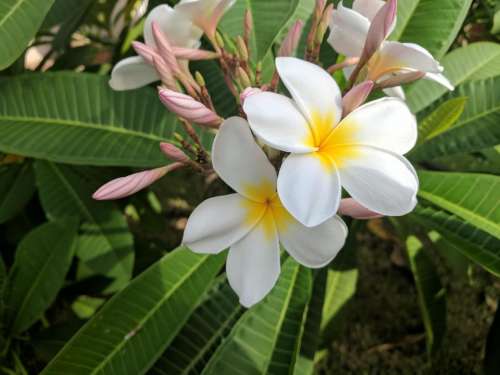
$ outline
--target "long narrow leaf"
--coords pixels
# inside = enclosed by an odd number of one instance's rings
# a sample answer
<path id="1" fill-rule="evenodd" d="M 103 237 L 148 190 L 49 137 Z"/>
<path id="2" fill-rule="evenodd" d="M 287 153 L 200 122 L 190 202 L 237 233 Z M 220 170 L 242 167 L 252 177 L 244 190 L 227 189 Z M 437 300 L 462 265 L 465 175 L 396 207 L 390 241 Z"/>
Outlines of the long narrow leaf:
<path id="1" fill-rule="evenodd" d="M 199 256 L 184 248 L 179 248 L 161 259 L 133 281 L 125 289 L 110 300 L 66 345 L 43 371 L 43 375 L 61 374 L 84 375 L 101 374 L 132 375 L 143 374 L 150 368 L 181 329 L 186 322 L 222 265 L 225 255 L 211 256 Z"/>

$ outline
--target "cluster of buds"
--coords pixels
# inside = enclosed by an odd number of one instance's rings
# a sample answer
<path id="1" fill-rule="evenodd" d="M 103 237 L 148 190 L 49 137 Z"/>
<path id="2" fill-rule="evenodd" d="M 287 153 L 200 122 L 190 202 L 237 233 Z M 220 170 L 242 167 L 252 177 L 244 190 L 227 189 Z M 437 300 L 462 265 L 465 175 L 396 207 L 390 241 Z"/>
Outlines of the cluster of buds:
<path id="1" fill-rule="evenodd" d="M 333 3 L 326 6 L 326 0 L 317 0 L 316 3 L 312 18 L 312 23 L 311 28 L 307 37 L 307 42 L 305 59 L 312 62 L 318 62 L 320 49 L 334 9 Z"/>

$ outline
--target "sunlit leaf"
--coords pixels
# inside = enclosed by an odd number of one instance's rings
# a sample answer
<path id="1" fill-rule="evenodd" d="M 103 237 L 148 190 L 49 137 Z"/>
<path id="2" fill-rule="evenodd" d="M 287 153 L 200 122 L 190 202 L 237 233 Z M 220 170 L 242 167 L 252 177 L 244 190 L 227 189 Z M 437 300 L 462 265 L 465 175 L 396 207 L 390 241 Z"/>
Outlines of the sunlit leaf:
<path id="1" fill-rule="evenodd" d="M 443 211 L 437 210 L 430 207 L 424 208 L 419 207 L 412 216 L 429 230 L 433 230 L 437 231 L 443 235 L 448 243 L 452 246 L 449 250 L 457 251 L 486 269 L 490 272 L 500 277 L 500 240 L 477 228 L 462 220 L 455 215 L 451 215 Z"/>
<path id="2" fill-rule="evenodd" d="M 159 142 L 168 140 L 178 128 L 178 124 L 173 115 L 168 112 L 158 99 L 155 90 L 148 88 L 123 92 L 115 92 L 108 87 L 107 77 L 90 74 L 65 72 L 27 75 L 0 80 L 0 151 L 72 164 L 105 165 L 147 167 L 164 165 L 168 162 L 159 149 Z"/>
<path id="3" fill-rule="evenodd" d="M 204 375 L 232 374 L 236 371 L 249 375 L 253 374 L 257 375 L 275 373 L 291 373 L 296 359 L 302 324 L 307 304 L 310 298 L 312 283 L 310 270 L 299 265 L 291 258 L 284 263 L 278 283 L 264 300 L 246 312 L 236 324 L 228 337 L 214 354 L 202 373 Z"/>
<path id="4" fill-rule="evenodd" d="M 430 357 L 434 355 L 440 347 L 443 341 L 446 329 L 446 292 L 442 285 L 431 259 L 425 251 L 422 243 L 415 235 L 411 235 L 406 238 L 406 248 L 418 295 L 418 299 L 420 310 L 426 333 L 427 350 Z"/>
<path id="5" fill-rule="evenodd" d="M 419 196 L 436 205 L 458 216 L 467 221 L 474 226 L 486 232 L 495 237 L 500 239 L 500 211 L 498 208 L 500 205 L 500 177 L 496 176 L 479 174 L 451 173 L 421 171 L 419 174 L 421 186 L 420 187 Z"/>
<path id="6" fill-rule="evenodd" d="M 164 257 L 135 279 L 121 292 L 115 296 L 71 339 L 42 372 L 43 375 L 56 374 L 88 375 L 97 374 L 135 375 L 145 373 L 155 362 L 181 329 L 195 309 L 200 299 L 210 286 L 213 279 L 224 262 L 225 254 L 214 256 L 200 256 L 184 248 L 179 248 Z"/>

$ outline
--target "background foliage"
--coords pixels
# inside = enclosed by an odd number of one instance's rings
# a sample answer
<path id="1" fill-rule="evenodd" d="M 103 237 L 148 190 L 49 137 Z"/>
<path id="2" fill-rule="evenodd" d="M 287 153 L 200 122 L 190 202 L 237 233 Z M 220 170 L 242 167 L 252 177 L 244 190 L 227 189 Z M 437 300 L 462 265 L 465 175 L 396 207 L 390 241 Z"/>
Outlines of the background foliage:
<path id="1" fill-rule="evenodd" d="M 107 87 L 108 73 L 115 62 L 133 53 L 130 42 L 141 35 L 142 23 L 130 17 L 140 1 L 125 0 L 123 12 L 114 12 L 115 0 L 0 0 L 0 371 L 7 374 L 228 374 L 399 373 L 403 372 L 499 374 L 500 217 L 500 6 L 495 0 L 399 0 L 398 24 L 393 39 L 421 44 L 442 61 L 447 76 L 458 88 L 450 94 L 434 83 L 424 80 L 407 88 L 408 103 L 419 119 L 420 141 L 409 157 L 418 168 L 421 184 L 419 208 L 405 218 L 351 223 L 348 244 L 329 267 L 313 272 L 285 259 L 279 283 L 264 301 L 248 311 L 240 307 L 221 270 L 226 256 L 202 257 L 178 246 L 187 215 L 203 198 L 226 189 L 217 181 L 207 185 L 201 177 L 182 171 L 172 173 L 148 190 L 116 203 L 97 203 L 90 196 L 103 182 L 136 169 L 166 164 L 157 144 L 182 132 L 174 116 L 165 110 L 152 87 L 118 93 Z M 244 8 L 250 7 L 256 20 L 252 40 L 252 62 L 262 61 L 264 79 L 270 78 L 275 47 L 295 19 L 310 20 L 314 0 L 238 0 L 218 28 L 229 39 L 242 33 Z M 237 106 L 222 84 L 216 62 L 203 62 L 190 65 L 204 75 L 219 112 L 226 116 L 237 113 Z M 320 60 L 326 68 L 339 58 L 325 45 Z M 211 134 L 201 133 L 204 144 L 210 145 Z M 164 1 L 149 1 L 149 9 Z"/>

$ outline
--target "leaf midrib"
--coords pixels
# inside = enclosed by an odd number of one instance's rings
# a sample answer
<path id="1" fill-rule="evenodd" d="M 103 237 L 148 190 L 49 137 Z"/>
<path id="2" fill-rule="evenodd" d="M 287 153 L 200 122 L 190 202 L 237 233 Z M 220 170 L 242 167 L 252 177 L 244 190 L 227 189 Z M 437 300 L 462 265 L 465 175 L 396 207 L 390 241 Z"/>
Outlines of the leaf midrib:
<path id="1" fill-rule="evenodd" d="M 488 219 L 483 217 L 468 209 L 454 203 L 445 198 L 437 196 L 433 193 L 420 190 L 418 194 L 429 201 L 439 205 L 448 210 L 451 211 L 450 209 L 454 209 L 456 214 L 466 220 L 468 220 L 472 217 L 476 221 L 484 226 L 482 229 L 493 236 L 500 239 L 500 230 L 494 231 L 495 223 Z"/>
<path id="2" fill-rule="evenodd" d="M 178 290 L 179 286 L 185 283 L 202 264 L 209 260 L 210 256 L 201 257 L 201 258 L 191 270 L 185 275 L 176 283 L 174 285 L 170 291 L 162 297 L 158 303 L 141 319 L 137 325 L 139 327 L 143 327 L 146 322 L 155 314 L 164 303 L 167 300 Z M 121 340 L 120 345 L 119 343 L 92 372 L 91 374 L 97 374 L 101 370 L 102 370 L 107 363 L 112 360 L 112 358 L 131 340 Z"/>
<path id="3" fill-rule="evenodd" d="M 15 331 L 16 326 L 18 322 L 22 316 L 22 313 L 25 308 L 27 301 L 31 298 L 29 298 L 32 294 L 36 288 L 41 277 L 45 272 L 48 265 L 55 256 L 57 252 L 52 251 L 49 256 L 44 263 L 41 270 L 36 273 L 35 280 L 30 286 L 26 295 L 17 313 L 16 312 L 16 317 L 12 326 L 12 330 Z M 56 248 L 60 245 L 61 240 L 59 239 L 56 246 L 53 247 Z M 70 247 L 73 248 L 73 243 Z"/>
<path id="4" fill-rule="evenodd" d="M 272 341 L 273 343 L 272 347 L 271 354 L 266 362 L 265 370 L 262 374 L 267 374 L 272 361 L 273 354 L 276 348 L 278 338 L 281 332 L 281 329 L 283 325 L 291 298 L 292 295 L 296 287 L 296 283 L 301 267 L 300 265 L 295 265 L 295 269 L 292 276 L 290 284 L 291 287 L 288 288 L 287 294 L 283 305 L 283 309 L 281 310 L 276 331 Z"/>
<path id="5" fill-rule="evenodd" d="M 2 28 L 7 19 L 23 4 L 24 0 L 19 0 L 5 15 L 1 20 L 0 18 L 0 28 Z M 27 1 L 29 0 L 25 0 Z"/>
<path id="6" fill-rule="evenodd" d="M 140 320 L 136 326 L 142 327 L 149 318 L 157 312 L 161 305 L 177 291 L 178 287 L 191 277 L 193 273 L 199 269 L 203 263 L 209 260 L 209 255 L 201 258 L 200 259 L 191 270 L 176 283 L 168 293 L 164 295 L 154 307 L 146 314 L 144 318 Z M 81 334 L 87 327 L 93 324 L 93 320 L 100 316 L 101 316 L 114 307 L 112 302 L 116 299 L 120 297 L 120 292 L 113 297 L 111 299 L 95 317 L 84 325 L 66 344 L 64 348 L 70 348 L 74 341 L 78 340 Z M 120 342 L 105 358 L 89 375 L 97 374 L 103 367 L 106 364 L 122 349 L 124 345 L 130 342 L 133 338 L 130 340 L 121 340 Z M 64 349 L 57 354 L 42 372 L 42 375 L 47 373 L 47 369 L 50 370 L 51 364 L 57 362 L 59 358 L 65 355 L 66 350 Z M 158 262 L 163 263 L 173 256 L 177 256 L 175 252 L 171 252 Z M 137 283 L 148 275 L 148 271 L 146 271 L 139 276 L 132 282 Z"/>
<path id="7" fill-rule="evenodd" d="M 66 126 L 80 127 L 87 129 L 93 129 L 101 131 L 107 131 L 111 133 L 125 134 L 126 135 L 160 142 L 165 139 L 152 133 L 143 133 L 125 128 L 116 126 L 111 124 L 99 124 L 73 120 L 56 119 L 35 117 L 11 116 L 4 116 L 0 115 L 0 121 L 8 121 L 26 124 L 26 123 L 33 124 L 31 123 L 47 125 Z"/>

